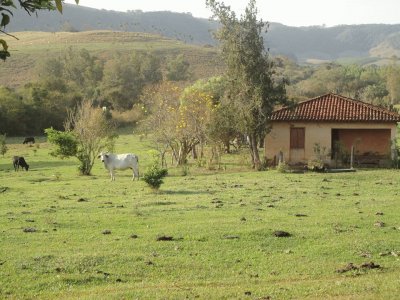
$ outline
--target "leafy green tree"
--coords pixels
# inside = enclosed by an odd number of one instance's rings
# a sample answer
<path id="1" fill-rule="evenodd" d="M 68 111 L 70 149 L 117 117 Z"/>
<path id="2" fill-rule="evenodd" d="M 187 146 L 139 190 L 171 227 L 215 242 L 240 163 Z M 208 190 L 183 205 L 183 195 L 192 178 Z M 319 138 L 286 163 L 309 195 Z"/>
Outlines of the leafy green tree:
<path id="1" fill-rule="evenodd" d="M 166 68 L 167 72 L 166 73 L 166 78 L 171 81 L 183 81 L 188 79 L 190 75 L 189 69 L 190 65 L 188 61 L 185 58 L 183 54 L 179 54 L 178 56 L 168 61 Z"/>
<path id="2" fill-rule="evenodd" d="M 217 105 L 211 117 L 210 122 L 207 129 L 207 135 L 209 140 L 215 142 L 219 142 L 223 144 L 226 153 L 231 153 L 230 146 L 232 141 L 240 135 L 239 129 L 237 127 L 235 122 L 231 121 L 235 119 L 236 115 L 235 111 L 232 106 L 224 102 Z"/>
<path id="3" fill-rule="evenodd" d="M 106 62 L 104 69 L 104 74 L 101 86 L 101 98 L 112 105 L 114 109 L 121 110 L 131 109 L 134 104 L 138 102 L 144 87 L 149 84 L 155 84 L 162 80 L 161 67 L 161 63 L 159 59 L 155 54 L 151 53 L 134 52 L 131 56 L 118 55 L 114 58 Z"/>
<path id="4" fill-rule="evenodd" d="M 374 84 L 366 86 L 362 93 L 361 98 L 363 101 L 366 101 L 373 104 L 382 106 L 386 107 L 387 105 L 385 99 L 388 95 L 388 91 L 387 91 L 384 83 L 382 82 L 383 83 Z"/>
<path id="5" fill-rule="evenodd" d="M 6 27 L 10 22 L 13 15 L 12 9 L 18 8 L 15 3 L 18 3 L 20 8 L 24 10 L 29 14 L 33 14 L 39 10 L 53 10 L 57 9 L 60 13 L 62 10 L 63 0 L 7 0 L 2 0 L 0 3 L 0 11 L 1 15 L 0 22 L 0 33 L 2 33 L 16 38 L 16 37 L 4 31 Z M 0 46 L 1 44 L 0 53 L 0 59 L 4 60 L 11 55 L 8 50 L 8 44 L 4 39 L 0 39 Z M 80 0 L 74 0 L 78 4 Z"/>
<path id="6" fill-rule="evenodd" d="M 93 96 L 95 88 L 102 79 L 103 73 L 103 63 L 96 57 L 90 54 L 88 50 L 84 49 L 76 50 L 70 47 L 64 54 L 62 58 L 63 67 L 62 69 L 63 73 L 63 77 L 67 82 L 71 82 L 77 86 L 89 97 Z"/>
<path id="7" fill-rule="evenodd" d="M 205 122 L 202 131 L 204 135 L 203 139 L 214 144 L 219 143 L 224 144 L 225 152 L 230 153 L 230 144 L 239 134 L 239 132 L 235 122 L 231 121 L 235 119 L 235 113 L 231 105 L 221 101 L 224 95 L 227 84 L 227 79 L 222 76 L 212 77 L 206 80 L 198 80 L 191 86 L 185 89 L 181 97 L 183 99 L 188 96 L 198 93 L 209 96 L 211 103 L 203 107 L 209 107 L 207 113 L 200 116 L 207 122 Z M 194 120 L 197 118 L 190 118 Z M 197 126 L 193 128 L 199 128 Z"/>
<path id="8" fill-rule="evenodd" d="M 17 91 L 10 88 L 0 87 L 0 129 L 10 135 L 15 135 L 38 134 L 42 133 L 43 129 L 51 126 L 57 129 L 61 129 L 68 109 L 74 107 L 75 103 L 80 101 L 80 96 L 75 93 L 72 89 L 62 91 L 57 89 L 62 89 L 59 85 L 62 85 L 63 80 L 52 79 L 51 83 L 57 87 L 56 91 L 52 85 L 45 82 L 29 83 Z"/>
<path id="9" fill-rule="evenodd" d="M 27 123 L 34 132 L 35 133 L 42 133 L 45 128 L 52 127 L 59 130 L 63 128 L 63 124 L 68 110 L 73 108 L 80 102 L 82 101 L 83 95 L 78 91 L 76 86 L 70 86 L 61 78 L 50 78 L 25 85 L 20 91 L 20 93 L 23 98 L 24 103 L 30 107 L 29 111 L 26 114 L 23 122 Z"/>
<path id="10" fill-rule="evenodd" d="M 239 20 L 229 7 L 220 2 L 213 0 L 207 0 L 206 5 L 210 7 L 215 17 L 219 19 L 221 26 L 215 36 L 221 42 L 222 54 L 227 66 L 226 76 L 229 80 L 226 91 L 227 100 L 235 107 L 236 119 L 240 128 L 250 139 L 250 151 L 254 168 L 261 169 L 261 163 L 258 150 L 258 140 L 266 135 L 268 119 L 277 103 L 282 103 L 286 101 L 285 81 L 275 82 L 273 78 L 273 65 L 264 47 L 262 33 L 266 26 L 265 22 L 257 20 L 256 0 L 250 0 L 242 17 Z"/>
<path id="11" fill-rule="evenodd" d="M 106 62 L 104 72 L 103 80 L 101 86 L 101 94 L 103 99 L 111 104 L 115 110 L 125 110 L 130 109 L 140 94 L 141 82 L 140 73 L 135 70 L 129 58 L 120 56 Z"/>
<path id="12" fill-rule="evenodd" d="M 147 52 L 147 53 L 136 51 L 132 55 L 131 59 L 135 70 L 137 70 L 141 75 L 142 80 L 144 84 L 155 84 L 161 81 L 162 79 L 161 65 L 161 61 L 160 57 L 153 52 Z"/>
<path id="13" fill-rule="evenodd" d="M 213 104 L 219 104 L 225 92 L 227 81 L 225 77 L 221 76 L 214 76 L 216 77 L 212 77 L 205 80 L 197 80 L 194 84 L 184 90 L 186 91 L 183 92 L 183 96 L 188 92 L 195 90 L 209 95 L 212 97 Z"/>
<path id="14" fill-rule="evenodd" d="M 29 124 L 25 122 L 26 115 L 29 111 L 29 106 L 25 104 L 22 97 L 14 90 L 10 88 L 0 87 L 0 127 L 1 131 L 10 135 L 22 135 L 28 132 L 29 128 Z"/>
<path id="15" fill-rule="evenodd" d="M 70 47 L 57 58 L 50 57 L 42 63 L 38 65 L 37 69 L 39 76 L 39 81 L 44 82 L 51 87 L 52 90 L 56 90 L 61 92 L 70 91 L 78 91 L 86 98 L 95 98 L 98 93 L 98 87 L 102 79 L 104 66 L 102 61 L 95 56 L 90 54 L 88 50 L 84 49 L 77 50 Z"/>
<path id="16" fill-rule="evenodd" d="M 389 99 L 389 103 L 393 105 L 394 104 L 396 104 L 400 102 L 400 67 L 396 65 L 393 64 L 385 68 L 386 89 L 389 93 L 388 97 Z"/>

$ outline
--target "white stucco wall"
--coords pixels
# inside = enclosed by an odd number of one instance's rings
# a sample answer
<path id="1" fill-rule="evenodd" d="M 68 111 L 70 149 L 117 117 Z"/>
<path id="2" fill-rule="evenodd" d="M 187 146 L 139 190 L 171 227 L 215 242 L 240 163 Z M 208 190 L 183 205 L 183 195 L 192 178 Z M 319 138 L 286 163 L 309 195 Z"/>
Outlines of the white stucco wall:
<path id="1" fill-rule="evenodd" d="M 326 147 L 326 152 L 330 152 L 331 148 L 331 135 L 332 129 L 391 129 L 391 140 L 395 140 L 396 136 L 396 124 L 392 123 L 317 123 L 295 122 L 291 123 L 287 122 L 274 122 L 270 132 L 265 139 L 265 156 L 269 159 L 273 159 L 275 155 L 278 159 L 279 152 L 282 151 L 285 162 L 293 163 L 300 162 L 305 163 L 309 160 L 315 158 L 314 146 L 317 142 L 321 148 Z M 290 128 L 293 127 L 305 128 L 305 147 L 304 152 L 301 156 L 302 158 L 293 160 L 290 156 Z M 295 154 L 299 157 L 299 153 Z"/>

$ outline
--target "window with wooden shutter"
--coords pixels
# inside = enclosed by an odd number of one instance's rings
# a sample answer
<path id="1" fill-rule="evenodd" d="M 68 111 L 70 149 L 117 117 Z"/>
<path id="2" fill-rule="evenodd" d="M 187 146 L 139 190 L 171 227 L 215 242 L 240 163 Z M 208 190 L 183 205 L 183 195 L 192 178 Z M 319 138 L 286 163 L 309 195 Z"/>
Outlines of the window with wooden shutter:
<path id="1" fill-rule="evenodd" d="M 305 141 L 305 128 L 291 128 L 290 135 L 290 149 L 304 149 Z"/>

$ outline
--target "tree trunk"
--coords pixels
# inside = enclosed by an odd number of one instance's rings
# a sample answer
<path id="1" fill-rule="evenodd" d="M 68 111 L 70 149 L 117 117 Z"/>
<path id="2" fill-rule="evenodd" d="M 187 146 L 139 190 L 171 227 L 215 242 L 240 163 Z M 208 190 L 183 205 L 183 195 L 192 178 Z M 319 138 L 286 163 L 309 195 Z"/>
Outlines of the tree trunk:
<path id="1" fill-rule="evenodd" d="M 200 146 L 200 158 L 203 159 L 204 157 L 204 143 L 201 143 Z"/>
<path id="2" fill-rule="evenodd" d="M 258 150 L 258 144 L 256 134 L 253 134 L 253 133 L 249 136 L 250 142 L 250 149 L 252 158 L 253 166 L 256 170 L 261 170 L 261 163 Z"/>
<path id="3" fill-rule="evenodd" d="M 161 167 L 164 168 L 164 167 L 167 168 L 166 155 L 166 149 L 165 151 L 161 151 L 160 153 Z"/>
<path id="4" fill-rule="evenodd" d="M 175 145 L 171 143 L 172 144 L 169 144 L 170 147 L 172 151 L 171 160 L 171 165 L 174 165 L 175 160 L 178 164 L 178 155 L 176 145 Z"/>
<path id="5" fill-rule="evenodd" d="M 226 140 L 223 142 L 225 150 L 225 153 L 229 154 L 231 153 L 230 148 L 230 143 L 229 139 L 227 140 Z"/>
<path id="6" fill-rule="evenodd" d="M 187 141 L 183 141 L 180 146 L 178 157 L 177 165 L 178 164 L 180 166 L 185 164 L 187 160 L 187 155 L 189 154 L 190 150 L 190 148 L 188 146 Z"/>
<path id="7" fill-rule="evenodd" d="M 194 159 L 198 159 L 198 156 L 196 146 L 193 146 L 192 151 L 193 160 Z"/>
<path id="8" fill-rule="evenodd" d="M 264 148 L 265 136 L 266 135 L 260 135 L 259 140 L 259 148 L 263 149 Z"/>

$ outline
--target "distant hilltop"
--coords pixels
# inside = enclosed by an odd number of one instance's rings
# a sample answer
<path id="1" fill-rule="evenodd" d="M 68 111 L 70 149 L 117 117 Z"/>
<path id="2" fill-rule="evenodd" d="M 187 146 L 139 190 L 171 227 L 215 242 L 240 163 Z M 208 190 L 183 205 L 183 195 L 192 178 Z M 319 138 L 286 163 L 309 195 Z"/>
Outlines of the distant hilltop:
<path id="1" fill-rule="evenodd" d="M 265 37 L 266 46 L 272 54 L 280 54 L 288 56 L 301 63 L 306 62 L 317 62 L 334 61 L 372 63 L 380 63 L 400 57 L 400 24 L 394 25 L 379 24 L 359 25 L 344 25 L 332 27 L 313 26 L 303 27 L 291 27 L 276 23 L 271 23 L 268 32 Z M 197 18 L 187 13 L 176 13 L 167 11 L 151 12 L 143 12 L 139 10 L 124 12 L 94 9 L 78 5 L 65 4 L 63 15 L 56 12 L 40 11 L 38 19 L 35 15 L 30 16 L 20 9 L 14 11 L 14 17 L 11 23 L 7 28 L 8 32 L 27 31 L 44 31 L 48 32 L 65 31 L 109 30 L 118 31 L 155 33 L 182 41 L 186 43 L 212 46 L 216 43 L 212 36 L 212 32 L 218 28 L 219 23 L 207 19 Z"/>

